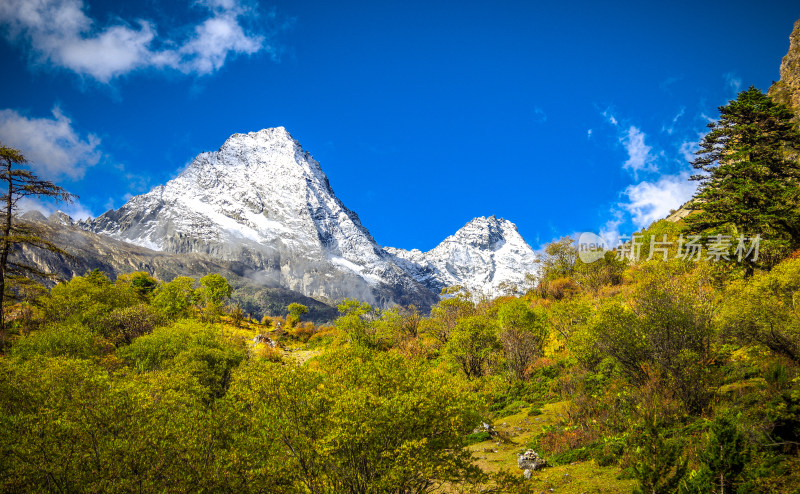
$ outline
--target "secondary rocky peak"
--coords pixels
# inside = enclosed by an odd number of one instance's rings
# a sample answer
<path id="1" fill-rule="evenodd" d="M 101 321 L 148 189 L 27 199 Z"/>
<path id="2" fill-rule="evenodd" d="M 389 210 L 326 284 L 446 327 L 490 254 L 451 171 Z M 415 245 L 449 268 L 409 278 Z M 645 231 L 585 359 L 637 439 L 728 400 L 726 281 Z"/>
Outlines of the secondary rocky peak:
<path id="1" fill-rule="evenodd" d="M 55 223 L 67 226 L 73 226 L 74 222 L 73 218 L 63 211 L 57 210 L 48 217 L 48 222 Z"/>
<path id="2" fill-rule="evenodd" d="M 780 80 L 774 83 L 769 89 L 768 94 L 775 100 L 788 106 L 794 111 L 796 119 L 800 118 L 800 18 L 795 23 L 789 38 L 790 42 L 789 50 L 782 60 L 780 68 Z"/>
<path id="3" fill-rule="evenodd" d="M 383 250 L 395 257 L 396 262 L 419 281 L 433 291 L 439 292 L 444 287 L 457 285 L 462 286 L 477 296 L 483 295 L 494 296 L 501 294 L 501 285 L 505 282 L 513 284 L 522 284 L 527 274 L 534 274 L 538 272 L 537 257 L 533 250 L 519 234 L 515 224 L 507 220 L 491 216 L 474 218 L 454 234 L 448 237 L 434 249 L 424 253 L 416 249 L 407 250 L 388 247 Z"/>

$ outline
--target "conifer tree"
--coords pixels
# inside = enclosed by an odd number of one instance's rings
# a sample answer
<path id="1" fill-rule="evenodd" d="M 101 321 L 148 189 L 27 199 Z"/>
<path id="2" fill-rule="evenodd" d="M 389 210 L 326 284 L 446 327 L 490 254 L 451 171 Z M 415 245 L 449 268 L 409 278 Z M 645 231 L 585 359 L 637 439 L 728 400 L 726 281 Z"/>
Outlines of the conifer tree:
<path id="1" fill-rule="evenodd" d="M 636 460 L 632 468 L 634 476 L 640 485 L 632 491 L 636 494 L 664 494 L 676 492 L 679 484 L 687 472 L 687 460 L 681 456 L 682 450 L 682 445 L 674 441 L 667 440 L 661 431 L 662 424 L 655 415 L 650 412 L 644 418 L 643 427 L 638 436 L 633 438 L 636 455 Z"/>
<path id="2" fill-rule="evenodd" d="M 721 494 L 728 492 L 734 492 L 733 487 L 747 464 L 749 460 L 749 454 L 744 437 L 737 427 L 735 418 L 730 416 L 723 416 L 717 418 L 712 424 L 708 439 L 707 449 L 701 454 L 701 458 L 713 474 L 716 491 Z"/>
<path id="3" fill-rule="evenodd" d="M 734 232 L 751 237 L 759 234 L 766 244 L 782 254 L 800 246 L 800 164 L 797 158 L 800 151 L 800 134 L 791 121 L 793 115 L 787 107 L 774 101 L 753 86 L 739 93 L 737 99 L 719 108 L 720 120 L 708 124 L 710 131 L 702 140 L 693 167 L 701 172 L 691 177 L 699 183 L 698 191 L 690 207 L 695 213 L 685 219 L 691 233 L 717 233 Z M 756 264 L 748 258 L 750 271 Z"/>
<path id="4" fill-rule="evenodd" d="M 0 144 L 0 185 L 4 189 L 0 195 L 0 266 L 0 348 L 4 347 L 6 334 L 5 311 L 5 301 L 13 296 L 12 288 L 13 284 L 31 276 L 45 277 L 50 276 L 35 267 L 12 258 L 12 253 L 21 246 L 27 245 L 63 253 L 57 246 L 43 238 L 38 230 L 31 225 L 19 222 L 15 216 L 19 201 L 25 197 L 50 197 L 60 201 L 71 202 L 75 196 L 49 181 L 41 180 L 32 172 L 23 167 L 28 161 L 19 150 Z"/>

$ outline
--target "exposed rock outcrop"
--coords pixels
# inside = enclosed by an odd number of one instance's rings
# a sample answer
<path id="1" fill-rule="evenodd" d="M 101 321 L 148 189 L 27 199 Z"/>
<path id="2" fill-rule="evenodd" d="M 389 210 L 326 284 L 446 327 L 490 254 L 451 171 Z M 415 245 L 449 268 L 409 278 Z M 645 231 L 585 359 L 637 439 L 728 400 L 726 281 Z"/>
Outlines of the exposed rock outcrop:
<path id="1" fill-rule="evenodd" d="M 242 263 L 220 260 L 198 253 L 178 254 L 157 251 L 79 229 L 66 214 L 58 212 L 47 218 L 37 212 L 27 212 L 20 218 L 34 225 L 43 236 L 67 252 L 68 256 L 24 245 L 15 254 L 17 259 L 36 266 L 43 271 L 52 273 L 62 280 L 67 280 L 95 269 L 105 272 L 113 279 L 120 274 L 138 271 L 145 271 L 166 282 L 178 276 L 201 277 L 211 273 L 218 273 L 226 277 L 234 288 L 234 302 L 240 304 L 245 312 L 259 318 L 264 315 L 285 315 L 287 305 L 295 301 L 309 307 L 308 319 L 320 322 L 332 321 L 339 314 L 335 307 L 297 292 L 278 287 L 265 286 L 255 270 Z M 43 280 L 52 283 L 56 280 Z"/>
<path id="2" fill-rule="evenodd" d="M 770 88 L 768 93 L 773 99 L 790 107 L 795 112 L 795 120 L 800 119 L 800 18 L 795 23 L 792 33 L 790 35 L 790 44 L 789 49 L 782 61 L 780 69 L 780 80 L 774 83 Z"/>

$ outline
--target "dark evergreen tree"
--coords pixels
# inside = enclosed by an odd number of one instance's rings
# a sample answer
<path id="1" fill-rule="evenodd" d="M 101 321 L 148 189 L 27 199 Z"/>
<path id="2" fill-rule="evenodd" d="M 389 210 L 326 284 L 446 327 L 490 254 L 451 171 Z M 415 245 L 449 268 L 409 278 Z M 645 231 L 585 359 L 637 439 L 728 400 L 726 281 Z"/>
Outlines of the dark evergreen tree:
<path id="1" fill-rule="evenodd" d="M 714 482 L 714 492 L 721 494 L 728 492 L 735 492 L 733 488 L 749 459 L 749 453 L 744 437 L 736 426 L 736 420 L 729 416 L 721 416 L 716 419 L 712 425 L 708 437 L 706 450 L 702 453 L 701 458 L 712 473 Z"/>
<path id="2" fill-rule="evenodd" d="M 15 216 L 19 200 L 25 197 L 50 197 L 63 201 L 70 202 L 75 196 L 48 181 L 42 180 L 29 170 L 23 168 L 27 161 L 23 154 L 16 149 L 0 145 L 0 184 L 4 188 L 0 198 L 0 268 L 0 349 L 6 344 L 5 301 L 14 296 L 12 288 L 14 284 L 31 276 L 50 276 L 30 265 L 18 261 L 12 258 L 13 251 L 23 245 L 28 245 L 53 251 L 62 252 L 59 248 L 42 237 L 40 233 L 32 225 L 19 222 Z"/>
<path id="3" fill-rule="evenodd" d="M 782 254 L 800 246 L 800 163 L 800 134 L 791 121 L 793 114 L 788 108 L 775 102 L 755 87 L 739 93 L 737 99 L 719 108 L 720 120 L 708 124 L 710 131 L 702 140 L 692 165 L 701 172 L 691 178 L 700 182 L 698 191 L 690 207 L 695 213 L 685 219 L 691 234 L 731 233 L 751 237 L 761 234 L 762 245 Z M 752 257 L 746 259 L 749 270 L 761 263 L 761 258 L 754 263 Z"/>
<path id="4" fill-rule="evenodd" d="M 676 492 L 681 481 L 687 473 L 687 462 L 682 456 L 682 445 L 676 441 L 665 438 L 661 430 L 663 424 L 654 415 L 649 413 L 644 418 L 641 431 L 633 440 L 636 451 L 636 461 L 633 466 L 633 473 L 639 484 L 638 488 L 633 489 L 635 494 L 671 494 Z"/>

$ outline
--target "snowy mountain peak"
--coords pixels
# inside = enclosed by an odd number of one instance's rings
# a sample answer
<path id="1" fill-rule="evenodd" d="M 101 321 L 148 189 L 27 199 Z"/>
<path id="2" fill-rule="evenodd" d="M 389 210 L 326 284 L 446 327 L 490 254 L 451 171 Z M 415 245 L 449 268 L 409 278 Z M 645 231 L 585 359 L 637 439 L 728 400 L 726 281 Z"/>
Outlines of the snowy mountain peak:
<path id="1" fill-rule="evenodd" d="M 283 127 L 230 136 L 218 151 L 201 153 L 178 177 L 144 195 L 134 197 L 118 210 L 108 212 L 83 226 L 89 230 L 152 249 L 176 253 L 198 252 L 229 261 L 240 262 L 265 284 L 298 291 L 306 295 L 334 302 L 347 296 L 382 305 L 396 303 L 429 304 L 434 298 L 432 294 L 391 261 L 361 224 L 357 215 L 345 207 L 335 195 L 319 165 Z"/>
<path id="2" fill-rule="evenodd" d="M 457 285 L 462 286 L 477 296 L 483 295 L 496 296 L 501 293 L 500 285 L 505 282 L 518 285 L 523 283 L 527 274 L 534 274 L 538 273 L 537 257 L 533 250 L 520 235 L 515 224 L 507 220 L 491 216 L 474 218 L 454 234 L 448 237 L 434 249 L 424 253 L 416 249 L 410 251 L 388 247 L 383 249 L 394 256 L 397 263 L 423 284 L 433 291 L 439 291 L 444 287 Z"/>
<path id="3" fill-rule="evenodd" d="M 359 299 L 382 307 L 398 303 L 426 307 L 435 302 L 441 287 L 459 284 L 476 293 L 496 294 L 499 283 L 520 281 L 526 273 L 535 271 L 535 256 L 512 222 L 492 216 L 475 218 L 429 253 L 380 248 L 356 215 L 338 200 L 318 162 L 282 127 L 230 136 L 217 151 L 201 153 L 173 180 L 131 200 L 116 211 L 108 211 L 96 219 L 79 224 L 84 229 L 155 250 L 179 254 L 199 253 L 240 264 L 243 271 L 263 285 L 288 289 L 332 303 L 346 297 Z"/>
<path id="4" fill-rule="evenodd" d="M 283 152 L 288 154 L 292 154 L 298 151 L 303 152 L 299 142 L 294 139 L 284 127 L 274 127 L 260 130 L 256 132 L 242 133 L 236 133 L 229 137 L 221 147 L 218 152 L 223 152 L 227 150 L 252 149 L 270 149 L 274 152 Z"/>
<path id="5" fill-rule="evenodd" d="M 255 178 L 286 181 L 311 179 L 329 189 L 328 181 L 320 166 L 282 126 L 244 134 L 237 133 L 228 138 L 218 151 L 201 153 L 179 176 L 189 180 L 202 180 L 211 178 L 225 179 L 229 182 L 235 179 L 251 180 Z M 247 184 L 257 186 L 257 182 Z M 210 184 L 203 182 L 203 187 Z"/>
<path id="6" fill-rule="evenodd" d="M 506 240 L 506 235 L 519 236 L 516 226 L 511 222 L 502 218 L 498 219 L 493 215 L 489 217 L 477 217 L 472 220 L 450 237 L 444 241 L 453 241 L 471 245 L 479 248 L 497 250 Z"/>

